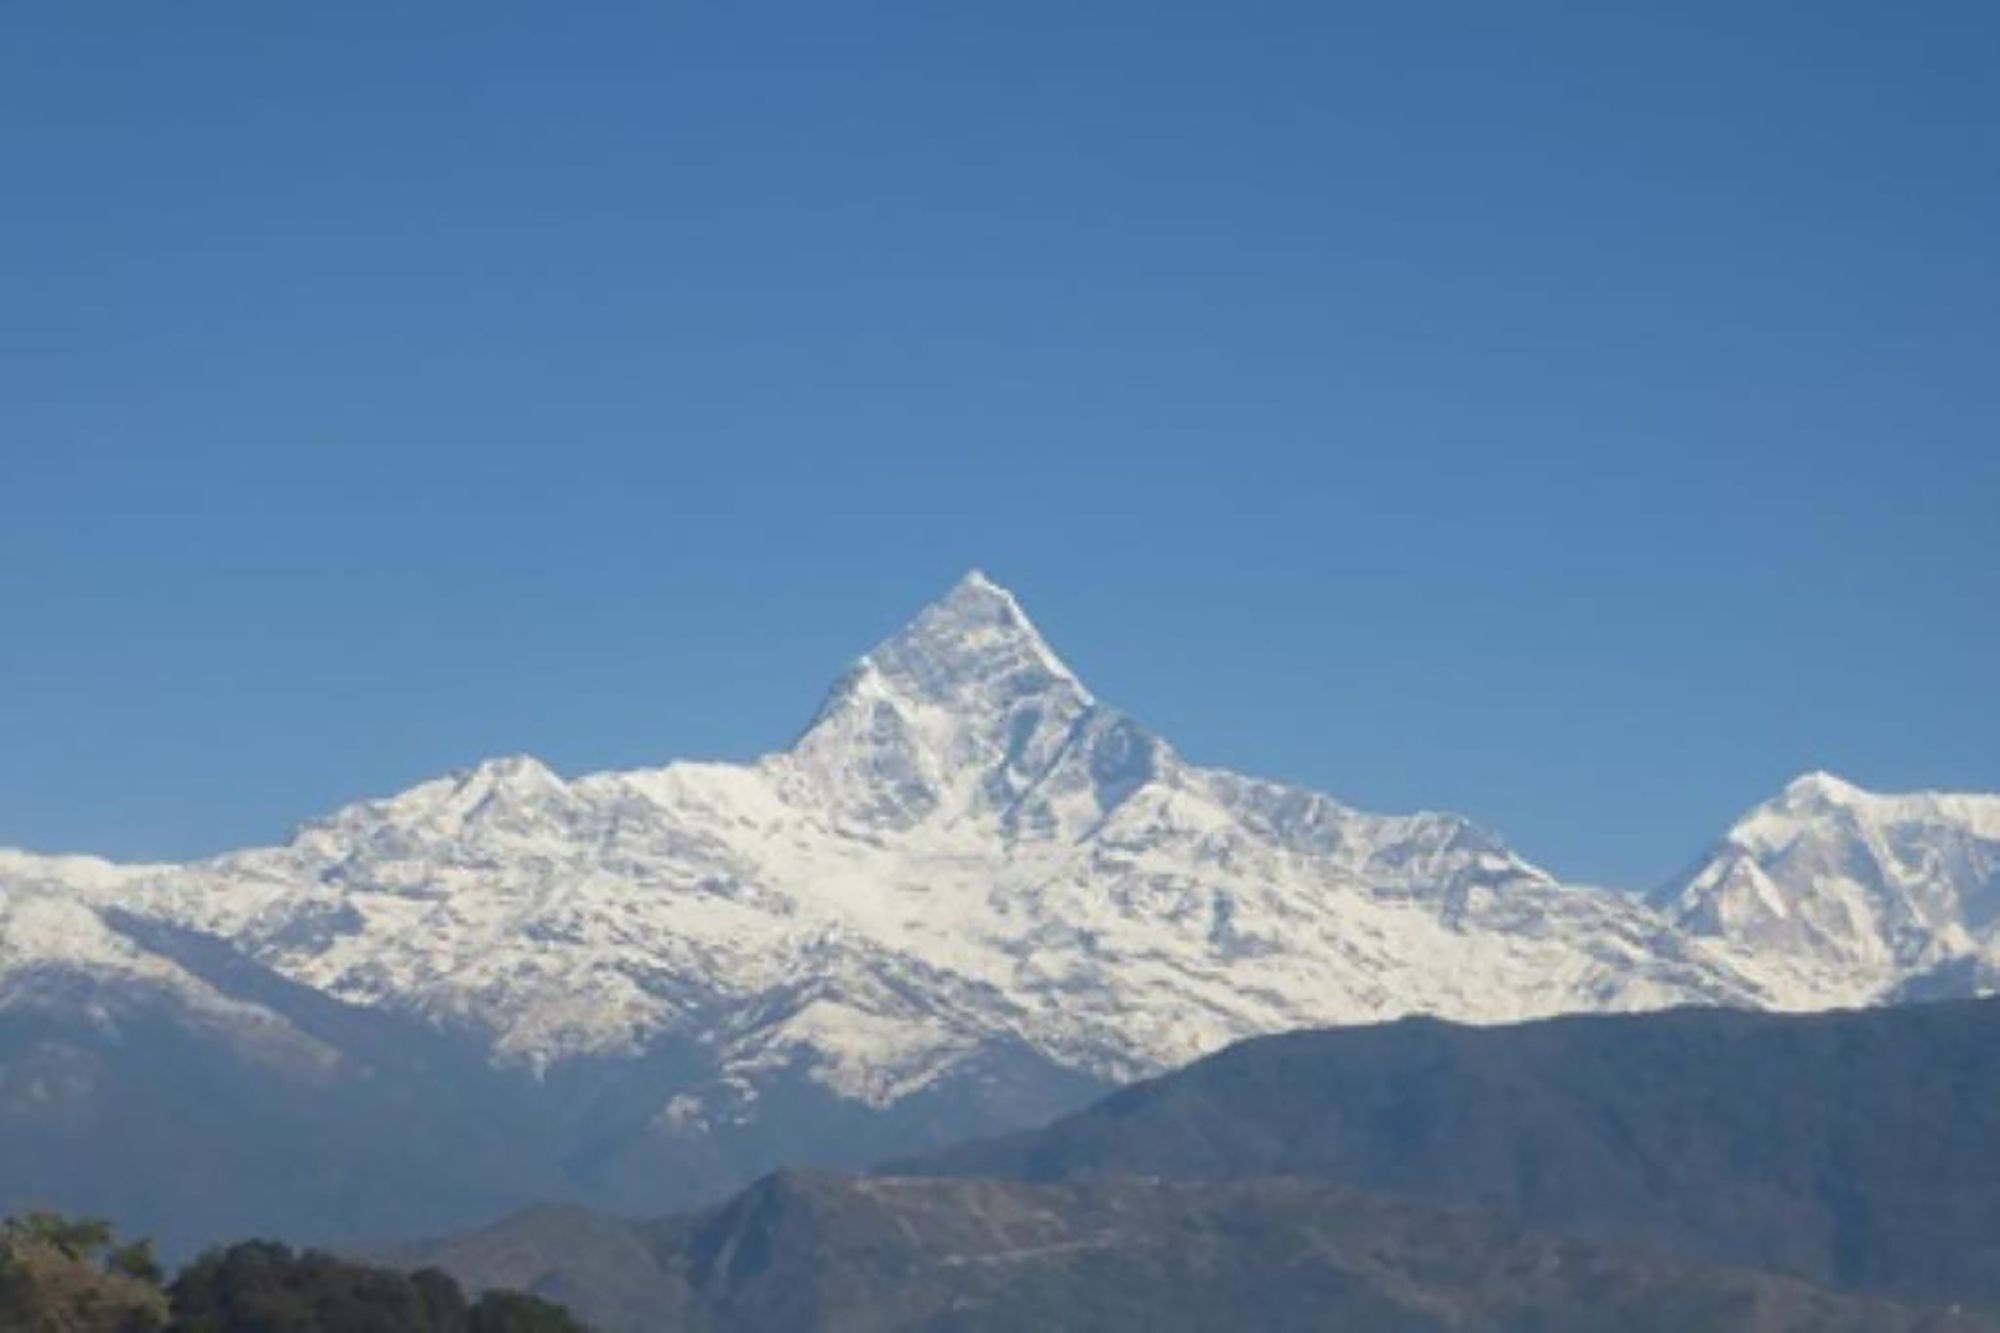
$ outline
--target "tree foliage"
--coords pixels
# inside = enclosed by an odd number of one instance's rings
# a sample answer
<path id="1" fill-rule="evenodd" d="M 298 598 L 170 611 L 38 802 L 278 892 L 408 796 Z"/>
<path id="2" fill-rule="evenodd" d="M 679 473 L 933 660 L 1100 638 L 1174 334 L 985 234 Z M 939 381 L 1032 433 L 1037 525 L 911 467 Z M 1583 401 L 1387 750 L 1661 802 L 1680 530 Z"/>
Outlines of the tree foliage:
<path id="1" fill-rule="evenodd" d="M 167 1326 L 167 1301 L 158 1284 L 159 1271 L 147 1246 L 114 1246 L 110 1225 L 98 1220 L 66 1218 L 53 1213 L 37 1212 L 0 1222 L 0 1328 L 28 1333 L 149 1333 Z"/>
<path id="2" fill-rule="evenodd" d="M 168 1284 L 146 1240 L 119 1244 L 107 1222 L 32 1212 L 0 1223 L 0 1328 L 12 1333 L 587 1333 L 560 1307 L 519 1292 L 488 1292 L 471 1301 L 451 1276 L 434 1268 L 408 1274 L 349 1262 L 320 1251 L 297 1252 L 273 1241 L 250 1241 L 206 1252 Z"/>

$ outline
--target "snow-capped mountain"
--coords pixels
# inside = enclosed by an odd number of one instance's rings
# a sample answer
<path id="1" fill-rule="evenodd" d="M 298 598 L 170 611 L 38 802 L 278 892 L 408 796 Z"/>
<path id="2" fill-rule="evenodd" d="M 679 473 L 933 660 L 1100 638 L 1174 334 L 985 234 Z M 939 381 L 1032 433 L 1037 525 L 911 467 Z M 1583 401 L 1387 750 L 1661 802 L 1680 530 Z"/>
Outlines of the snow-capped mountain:
<path id="1" fill-rule="evenodd" d="M 97 1078 L 119 1068 L 133 1014 L 213 1034 L 232 1062 L 350 1088 L 416 1080 L 397 1105 L 435 1104 L 438 1070 L 497 1080 L 482 1098 L 541 1097 L 517 1122 L 563 1141 L 548 1167 L 602 1202 L 615 1175 L 637 1206 L 665 1207 L 668 1177 L 715 1187 L 779 1160 L 843 1160 L 1046 1115 L 1105 1085 L 1179 1064 L 1246 1035 L 1423 1012 L 1476 1021 L 1695 1002 L 1790 1008 L 1870 1001 L 1951 959 L 1975 957 L 1999 907 L 1992 798 L 1866 798 L 1796 788 L 1739 826 L 1714 862 L 1651 906 L 1634 896 L 1559 883 L 1485 831 L 1451 814 L 1364 814 L 1314 792 L 1198 766 L 1082 686 L 1004 589 L 975 573 L 851 667 L 791 748 L 748 764 L 691 763 L 565 778 L 527 756 L 496 760 L 311 822 L 285 843 L 183 866 L 0 854 L 0 1117 L 60 1114 L 62 1079 L 31 1096 L 5 1039 L 9 1015 L 43 1023 L 27 1051 L 86 1042 Z"/>
<path id="2" fill-rule="evenodd" d="M 40 862 L 10 915 L 77 914 L 78 930 L 8 938 L 13 966 L 48 957 L 34 941 L 98 939 L 104 964 L 160 967 L 120 933 L 81 921 L 108 908 L 216 936 L 287 978 L 351 1003 L 402 1010 L 486 1036 L 499 1059 L 539 1068 L 585 1053 L 636 1051 L 662 1032 L 699 1033 L 737 1074 L 803 1055 L 818 1079 L 845 1096 L 889 1103 L 993 1038 L 1015 1038 L 1063 1063 L 1110 1079 L 1159 1070 L 1247 1033 L 1424 1010 L 1477 1019 L 1698 998 L 1751 1003 L 1772 999 L 1723 952 L 1690 947 L 1629 901 L 1561 886 L 1484 832 L 1451 815 L 1368 816 L 1307 792 L 1192 766 L 1129 718 L 1097 702 L 1055 656 L 1008 593 L 975 573 L 845 674 L 793 748 L 750 765 L 686 764 L 565 780 L 531 757 L 495 760 L 305 826 L 289 842 L 182 868 Z"/>
<path id="3" fill-rule="evenodd" d="M 1796 779 L 1778 797 L 1746 814 L 1696 866 L 1655 893 L 1651 900 L 1681 928 L 1704 937 L 1728 940 L 1767 958 L 1790 957 L 1836 968 L 1884 987 L 1932 976 L 1990 969 L 2000 957 L 2000 796 L 1936 793 L 1880 796 L 1818 771 Z"/>

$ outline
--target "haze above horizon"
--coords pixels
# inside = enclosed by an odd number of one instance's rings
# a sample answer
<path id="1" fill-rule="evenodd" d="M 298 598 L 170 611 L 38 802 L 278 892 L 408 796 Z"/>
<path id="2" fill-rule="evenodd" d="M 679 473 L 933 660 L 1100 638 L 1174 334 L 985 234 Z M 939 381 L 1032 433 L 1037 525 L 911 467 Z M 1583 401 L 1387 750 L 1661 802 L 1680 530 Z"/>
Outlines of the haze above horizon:
<path id="1" fill-rule="evenodd" d="M 1986 6 L 1694 5 L 1656 13 L 1461 5 L 1344 16 L 1318 6 L 723 7 L 269 6 L 16 3 L 0 46 L 0 155 L 10 181 L 0 249 L 0 845 L 175 859 L 276 839 L 294 822 L 488 756 L 527 750 L 568 772 L 760 753 L 786 743 L 845 664 L 976 565 L 1013 590 L 1080 679 L 1200 762 L 1301 783 L 1367 809 L 1461 811 L 1562 876 L 1639 887 L 1665 879 L 1742 810 L 1812 768 L 1877 789 L 1998 789 L 2000 349 L 2000 16 Z"/>

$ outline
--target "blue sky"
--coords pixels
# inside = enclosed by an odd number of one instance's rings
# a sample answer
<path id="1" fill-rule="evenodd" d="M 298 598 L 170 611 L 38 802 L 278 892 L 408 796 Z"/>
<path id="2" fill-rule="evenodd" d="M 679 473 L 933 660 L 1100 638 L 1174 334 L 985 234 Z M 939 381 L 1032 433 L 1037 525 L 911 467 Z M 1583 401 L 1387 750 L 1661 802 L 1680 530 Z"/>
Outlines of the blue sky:
<path id="1" fill-rule="evenodd" d="M 1812 766 L 1876 787 L 2000 787 L 2000 83 L 2000 11 L 1987 4 L 964 4 L 76 3 L 0 2 L 0 844 L 178 857 L 278 837 L 296 820 L 493 753 L 534 751 L 565 771 L 757 752 L 785 743 L 842 665 L 974 564 L 1013 587 L 1081 676 L 1200 760 L 1309 783 L 1369 807 L 1461 809 L 1561 873 L 1641 886 L 1668 876 L 1743 807 Z"/>

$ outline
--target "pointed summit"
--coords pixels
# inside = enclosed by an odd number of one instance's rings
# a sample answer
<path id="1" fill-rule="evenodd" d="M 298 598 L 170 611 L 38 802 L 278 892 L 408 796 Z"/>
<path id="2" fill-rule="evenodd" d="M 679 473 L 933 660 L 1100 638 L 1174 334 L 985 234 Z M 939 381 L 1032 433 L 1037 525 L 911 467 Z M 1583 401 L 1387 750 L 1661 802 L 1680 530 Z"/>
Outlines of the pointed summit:
<path id="1" fill-rule="evenodd" d="M 900 829 L 927 818 L 1004 810 L 1045 773 L 1075 738 L 1077 726 L 1097 709 L 1094 699 L 1049 647 L 1011 594 L 976 570 L 852 666 L 787 755 L 787 761 L 819 798 L 855 825 Z"/>
<path id="2" fill-rule="evenodd" d="M 1052 689 L 1074 694 L 1080 702 L 1090 703 L 1089 693 L 1045 641 L 1012 593 L 975 568 L 962 577 L 943 597 L 924 608 L 908 626 L 872 649 L 859 666 L 872 669 L 895 691 L 929 703 L 945 705 L 992 703 L 996 694 L 1011 697 Z"/>
<path id="3" fill-rule="evenodd" d="M 975 622 L 1023 627 L 1032 635 L 1034 631 L 1018 601 L 1010 591 L 990 578 L 981 569 L 973 568 L 962 576 L 945 595 L 923 609 L 917 619 L 940 614 Z"/>
<path id="4" fill-rule="evenodd" d="M 966 571 L 943 600 L 961 596 L 982 597 L 998 597 L 1014 604 L 1014 599 L 1009 591 L 994 581 L 980 569 L 975 567 Z"/>

